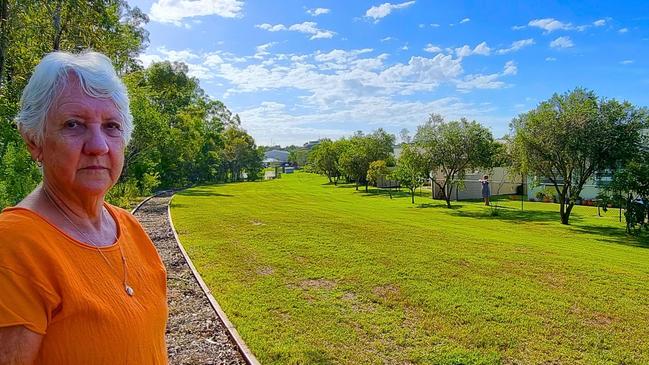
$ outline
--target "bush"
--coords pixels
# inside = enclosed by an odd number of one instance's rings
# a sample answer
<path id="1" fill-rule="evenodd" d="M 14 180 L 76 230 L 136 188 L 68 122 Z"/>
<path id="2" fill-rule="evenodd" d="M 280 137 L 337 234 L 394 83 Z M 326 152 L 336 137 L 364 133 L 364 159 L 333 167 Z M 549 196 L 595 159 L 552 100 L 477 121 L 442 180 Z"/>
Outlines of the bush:
<path id="1" fill-rule="evenodd" d="M 142 178 L 140 182 L 140 196 L 148 196 L 152 194 L 155 189 L 160 185 L 160 177 L 158 171 L 153 173 L 145 173 Z"/>
<path id="2" fill-rule="evenodd" d="M 108 193 L 105 198 L 106 201 L 116 206 L 126 209 L 130 207 L 132 202 L 136 200 L 139 196 L 139 190 L 137 185 L 137 181 L 133 179 L 130 179 L 123 182 L 116 184 Z"/>

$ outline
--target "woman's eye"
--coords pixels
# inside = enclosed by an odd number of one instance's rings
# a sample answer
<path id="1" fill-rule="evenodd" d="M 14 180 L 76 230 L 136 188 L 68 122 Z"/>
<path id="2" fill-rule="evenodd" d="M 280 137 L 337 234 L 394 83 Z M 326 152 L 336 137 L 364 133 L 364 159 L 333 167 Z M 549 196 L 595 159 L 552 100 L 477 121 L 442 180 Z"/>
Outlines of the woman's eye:
<path id="1" fill-rule="evenodd" d="M 78 121 L 74 120 L 70 120 L 65 122 L 65 127 L 69 129 L 74 129 L 78 127 L 79 127 L 80 123 Z"/>
<path id="2" fill-rule="evenodd" d="M 122 128 L 120 124 L 118 123 L 112 122 L 107 124 L 106 124 L 105 128 L 106 128 L 108 134 L 112 136 L 120 136 L 122 133 Z"/>

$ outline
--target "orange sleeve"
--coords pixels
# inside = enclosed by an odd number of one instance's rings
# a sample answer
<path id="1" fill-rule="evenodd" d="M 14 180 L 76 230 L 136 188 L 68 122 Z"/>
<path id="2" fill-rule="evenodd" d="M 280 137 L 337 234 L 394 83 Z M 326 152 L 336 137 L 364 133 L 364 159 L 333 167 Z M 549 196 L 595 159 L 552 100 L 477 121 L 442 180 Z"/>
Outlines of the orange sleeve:
<path id="1" fill-rule="evenodd" d="M 55 295 L 48 290 L 42 285 L 29 278 L 19 274 L 7 268 L 0 266 L 0 327 L 6 327 L 18 325 L 22 325 L 32 331 L 42 335 L 46 333 L 47 324 L 51 320 L 52 314 L 56 307 L 57 300 Z"/>

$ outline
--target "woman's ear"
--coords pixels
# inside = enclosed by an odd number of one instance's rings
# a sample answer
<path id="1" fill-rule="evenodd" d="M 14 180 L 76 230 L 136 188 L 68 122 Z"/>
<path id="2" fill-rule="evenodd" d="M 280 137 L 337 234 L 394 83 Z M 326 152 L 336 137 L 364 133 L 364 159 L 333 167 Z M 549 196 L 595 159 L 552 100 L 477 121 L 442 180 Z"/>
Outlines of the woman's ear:
<path id="1" fill-rule="evenodd" d="M 33 134 L 34 133 L 28 133 L 20 129 L 20 133 L 24 140 L 31 155 L 32 159 L 38 163 L 39 163 L 43 160 L 42 153 L 42 148 L 41 144 Z"/>

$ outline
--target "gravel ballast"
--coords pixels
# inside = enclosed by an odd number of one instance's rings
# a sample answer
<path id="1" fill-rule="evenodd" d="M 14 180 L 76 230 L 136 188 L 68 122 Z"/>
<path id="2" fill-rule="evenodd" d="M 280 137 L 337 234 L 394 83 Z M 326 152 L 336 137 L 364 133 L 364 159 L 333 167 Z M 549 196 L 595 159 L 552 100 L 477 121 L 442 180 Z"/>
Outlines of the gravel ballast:
<path id="1" fill-rule="evenodd" d="M 152 198 L 141 205 L 134 214 L 140 222 L 153 241 L 167 269 L 167 294 L 169 310 L 169 315 L 167 326 L 166 339 L 170 364 L 246 364 L 241 354 L 212 308 L 205 294 L 197 282 L 175 241 L 174 235 L 167 216 L 167 208 L 172 194 L 164 194 Z"/>

